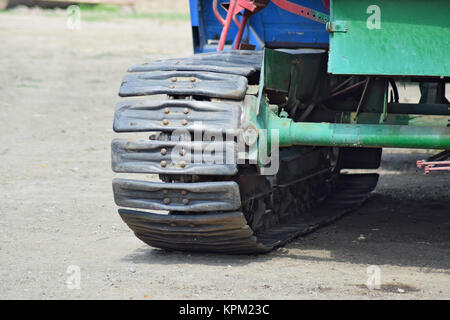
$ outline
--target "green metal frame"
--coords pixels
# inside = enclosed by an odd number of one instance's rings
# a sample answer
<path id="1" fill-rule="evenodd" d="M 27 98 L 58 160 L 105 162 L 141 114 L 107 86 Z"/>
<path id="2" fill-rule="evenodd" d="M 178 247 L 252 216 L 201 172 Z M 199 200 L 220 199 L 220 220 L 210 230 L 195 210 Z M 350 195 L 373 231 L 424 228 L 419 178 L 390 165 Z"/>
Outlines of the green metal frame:
<path id="1" fill-rule="evenodd" d="M 388 79 L 381 77 L 368 79 L 358 105 L 353 105 L 350 110 L 332 111 L 328 113 L 341 115 L 332 121 L 320 122 L 312 120 L 295 122 L 284 108 L 289 108 L 292 104 L 292 99 L 300 104 L 320 96 L 323 102 L 328 99 L 316 94 L 318 86 L 323 92 L 321 70 L 320 63 L 314 64 L 315 61 L 320 61 L 321 54 L 291 54 L 280 51 L 265 49 L 264 60 L 261 72 L 259 91 L 246 96 L 243 121 L 244 135 L 251 138 L 246 140 L 248 146 L 257 146 L 250 157 L 262 166 L 260 159 L 265 156 L 261 151 L 269 153 L 275 148 L 297 145 L 308 146 L 374 148 L 386 147 L 405 148 L 450 149 L 450 104 L 412 104 L 388 103 Z M 273 94 L 286 98 L 286 102 L 279 104 L 271 104 L 269 98 Z M 306 79 L 310 79 L 315 85 L 308 85 Z M 260 134 L 263 130 L 267 130 L 267 135 Z M 274 136 L 278 141 L 272 141 Z M 422 114 L 413 114 L 415 111 Z M 391 113 L 392 108 L 396 113 Z"/>
<path id="2" fill-rule="evenodd" d="M 332 147 L 371 147 L 375 148 L 382 147 L 409 148 L 450 149 L 450 128 L 446 126 L 429 126 L 399 125 L 394 121 L 390 122 L 396 124 L 370 124 L 334 123 L 294 122 L 291 118 L 281 117 L 276 114 L 277 106 L 267 104 L 267 99 L 263 99 L 259 107 L 259 112 L 256 123 L 258 124 L 259 129 L 276 130 L 279 137 L 278 146 L 283 147 L 295 145 L 327 146 Z M 272 145 L 269 134 L 268 139 L 269 146 Z M 450 117 L 445 117 L 448 123 Z M 404 123 L 404 118 L 398 122 Z"/>
<path id="3" fill-rule="evenodd" d="M 399 76 L 450 76 L 450 2 L 445 0 L 331 0 L 331 19 L 327 28 L 330 33 L 330 50 L 328 72 L 335 74 L 390 75 Z"/>

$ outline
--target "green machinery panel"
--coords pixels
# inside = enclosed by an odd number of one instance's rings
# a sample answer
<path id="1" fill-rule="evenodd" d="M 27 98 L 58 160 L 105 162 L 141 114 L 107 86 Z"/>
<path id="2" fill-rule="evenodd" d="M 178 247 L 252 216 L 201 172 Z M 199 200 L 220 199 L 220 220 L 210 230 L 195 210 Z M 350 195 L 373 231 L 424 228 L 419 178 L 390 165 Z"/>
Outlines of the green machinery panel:
<path id="1" fill-rule="evenodd" d="M 330 36 L 329 72 L 335 74 L 395 75 L 402 76 L 450 76 L 450 0 L 331 0 L 331 20 L 327 26 Z"/>

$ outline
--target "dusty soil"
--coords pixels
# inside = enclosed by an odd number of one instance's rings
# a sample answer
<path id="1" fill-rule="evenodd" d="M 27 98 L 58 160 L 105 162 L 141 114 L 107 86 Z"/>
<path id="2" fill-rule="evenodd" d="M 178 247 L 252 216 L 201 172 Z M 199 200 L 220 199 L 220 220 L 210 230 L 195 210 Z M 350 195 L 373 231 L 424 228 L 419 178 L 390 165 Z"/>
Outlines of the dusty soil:
<path id="1" fill-rule="evenodd" d="M 82 22 L 82 30 L 67 30 L 64 14 L 49 15 L 39 10 L 24 10 L 0 14 L 0 140 L 0 298 L 37 299 L 102 299 L 109 298 L 132 299 L 165 299 L 184 298 L 221 299 L 228 298 L 259 299 L 325 299 L 450 299 L 450 207 L 449 174 L 425 175 L 414 167 L 415 160 L 423 158 L 428 154 L 391 152 L 384 155 L 380 183 L 372 197 L 363 208 L 336 223 L 295 241 L 283 248 L 267 255 L 227 256 L 208 254 L 171 253 L 152 248 L 140 242 L 120 219 L 112 197 L 110 159 L 110 141 L 114 136 L 112 129 L 113 110 L 122 75 L 130 64 L 167 56 L 183 56 L 191 53 L 191 38 L 189 22 L 180 20 L 120 19 L 104 22 Z M 366 287 L 367 269 L 372 264 L 381 269 L 381 290 L 370 290 Z M 81 289 L 68 289 L 66 269 L 73 264 L 81 269 Z"/>

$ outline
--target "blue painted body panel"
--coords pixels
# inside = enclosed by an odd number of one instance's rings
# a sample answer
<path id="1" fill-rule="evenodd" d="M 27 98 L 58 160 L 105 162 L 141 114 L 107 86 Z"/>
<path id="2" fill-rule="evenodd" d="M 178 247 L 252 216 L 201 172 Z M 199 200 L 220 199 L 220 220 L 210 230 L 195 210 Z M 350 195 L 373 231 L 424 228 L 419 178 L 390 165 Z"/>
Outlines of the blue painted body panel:
<path id="1" fill-rule="evenodd" d="M 326 32 L 325 25 L 290 13 L 278 7 L 271 2 L 266 8 L 252 16 L 247 27 L 243 37 L 243 43 L 247 38 L 247 43 L 255 45 L 258 50 L 263 46 L 270 48 L 292 48 L 319 47 L 324 48 L 328 47 L 329 39 L 329 34 Z M 222 26 L 218 21 L 215 16 L 212 9 L 212 0 L 190 0 L 191 24 L 193 29 L 194 53 L 215 51 L 222 30 Z M 328 12 L 323 5 L 322 0 L 289 0 L 293 2 L 328 14 Z M 233 22 L 228 35 L 226 49 L 231 47 L 232 43 L 237 32 L 237 28 Z M 220 5 L 223 2 L 229 2 L 229 0 L 219 0 L 219 10 L 222 16 L 226 17 L 226 12 Z"/>

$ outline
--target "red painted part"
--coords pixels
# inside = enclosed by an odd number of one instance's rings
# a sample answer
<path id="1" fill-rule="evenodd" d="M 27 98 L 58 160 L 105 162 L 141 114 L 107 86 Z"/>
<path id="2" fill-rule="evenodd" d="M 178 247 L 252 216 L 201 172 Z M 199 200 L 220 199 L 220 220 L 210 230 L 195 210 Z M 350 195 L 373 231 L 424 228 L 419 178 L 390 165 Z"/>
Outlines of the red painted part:
<path id="1" fill-rule="evenodd" d="M 425 173 L 427 174 L 431 171 L 450 171 L 450 167 L 438 167 L 426 166 L 425 169 Z"/>
<path id="2" fill-rule="evenodd" d="M 235 23 L 238 28 L 240 27 L 240 23 L 237 19 L 235 14 L 233 17 L 234 24 Z"/>
<path id="3" fill-rule="evenodd" d="M 322 23 L 326 22 L 320 19 L 316 16 L 316 11 L 314 11 L 308 8 L 291 2 L 286 0 L 272 0 L 273 3 L 279 7 L 287 11 L 292 13 L 306 18 L 312 20 Z"/>
<path id="4" fill-rule="evenodd" d="M 432 171 L 450 171 L 450 161 L 432 161 L 421 160 L 417 161 L 417 167 L 420 168 L 424 167 L 425 174 L 431 173 L 429 172 Z"/>
<path id="5" fill-rule="evenodd" d="M 244 9 L 246 9 L 250 11 L 250 12 L 254 12 L 255 11 L 257 7 L 253 2 L 252 0 L 238 0 L 240 6 Z"/>
<path id="6" fill-rule="evenodd" d="M 421 160 L 417 161 L 417 166 L 418 168 L 422 168 L 424 166 L 429 166 L 431 167 L 443 165 L 450 165 L 450 161 L 434 161 L 428 162 L 424 160 Z"/>
<path id="7" fill-rule="evenodd" d="M 238 49 L 239 49 L 242 38 L 246 23 L 247 19 L 249 15 L 245 14 L 244 14 L 241 20 L 239 27 L 238 33 L 236 37 L 235 42 L 233 49 L 237 50 Z"/>
<path id="8" fill-rule="evenodd" d="M 212 3 L 213 9 L 213 11 L 215 15 L 218 20 L 222 25 L 223 27 L 225 24 L 225 19 L 223 19 L 223 18 L 218 11 L 218 0 L 213 0 L 213 5 Z"/>
<path id="9" fill-rule="evenodd" d="M 235 39 L 234 49 L 239 49 L 242 37 L 245 27 L 247 19 L 253 14 L 263 9 L 268 3 L 256 5 L 253 0 L 231 0 L 228 7 L 226 18 L 222 24 L 223 19 L 218 10 L 217 5 L 217 1 L 213 1 L 213 11 L 217 18 L 223 26 L 223 27 L 217 51 L 222 51 L 224 47 L 231 23 L 232 19 L 238 28 L 238 33 Z M 236 18 L 236 14 L 244 10 L 242 21 L 240 23 Z"/>
<path id="10" fill-rule="evenodd" d="M 231 0 L 227 14 L 224 26 L 222 30 L 222 31 L 218 46 L 217 51 L 222 51 L 224 47 L 228 33 L 231 23 L 232 19 L 235 14 L 235 11 L 238 6 L 238 0 Z"/>
<path id="11" fill-rule="evenodd" d="M 323 4 L 328 11 L 330 10 L 330 0 L 323 0 Z"/>
<path id="12" fill-rule="evenodd" d="M 212 4 L 213 12 L 218 20 L 222 25 L 223 27 L 225 24 L 225 20 L 221 15 L 218 9 L 218 0 L 213 0 L 213 6 Z M 236 16 L 233 16 L 233 20 L 237 27 L 239 28 L 240 24 L 238 20 L 237 21 Z"/>
<path id="13" fill-rule="evenodd" d="M 424 160 L 418 160 L 416 163 L 416 164 L 418 168 L 422 168 L 423 167 L 425 162 L 427 161 Z"/>

